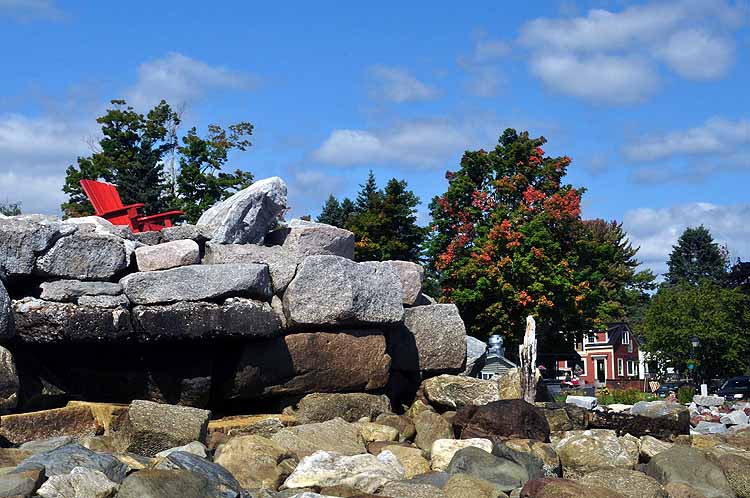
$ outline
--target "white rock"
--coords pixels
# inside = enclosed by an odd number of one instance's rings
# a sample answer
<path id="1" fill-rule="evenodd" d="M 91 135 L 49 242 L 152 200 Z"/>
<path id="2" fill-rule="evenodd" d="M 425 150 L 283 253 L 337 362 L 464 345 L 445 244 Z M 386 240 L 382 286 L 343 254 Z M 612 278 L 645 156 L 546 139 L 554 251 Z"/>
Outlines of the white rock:
<path id="1" fill-rule="evenodd" d="M 724 398 L 719 396 L 706 396 L 696 395 L 693 397 L 693 401 L 696 405 L 703 406 L 720 406 L 724 404 Z"/>
<path id="2" fill-rule="evenodd" d="M 354 259 L 355 235 L 351 231 L 326 224 L 297 219 L 292 219 L 288 225 L 289 232 L 283 242 L 283 248 L 301 260 L 307 256 L 318 255 L 333 255 L 350 259 Z"/>
<path id="3" fill-rule="evenodd" d="M 172 453 L 177 451 L 189 453 L 203 458 L 207 458 L 207 449 L 205 445 L 198 441 L 194 441 L 185 445 L 171 448 L 159 452 L 154 456 L 159 457 L 167 457 Z"/>
<path id="4" fill-rule="evenodd" d="M 720 422 L 727 425 L 742 425 L 750 423 L 750 418 L 744 412 L 739 410 L 735 410 L 727 414 L 725 414 L 721 417 Z"/>
<path id="5" fill-rule="evenodd" d="M 593 410 L 598 404 L 597 398 L 590 396 L 567 396 L 566 403 L 575 405 L 589 410 Z"/>
<path id="6" fill-rule="evenodd" d="M 388 482 L 404 478 L 404 469 L 395 456 L 390 451 L 384 450 L 377 457 L 370 454 L 363 454 L 347 456 L 332 452 L 318 451 L 300 461 L 293 473 L 286 480 L 284 485 L 288 488 L 331 487 L 341 485 L 348 486 L 364 493 L 373 493 Z"/>
<path id="7" fill-rule="evenodd" d="M 701 434 L 722 434 L 726 432 L 726 426 L 722 423 L 717 423 L 704 421 L 700 421 L 697 425 L 693 430 L 695 432 Z"/>
<path id="8" fill-rule="evenodd" d="M 640 438 L 640 455 L 647 461 L 655 455 L 672 447 L 674 445 L 668 442 L 662 441 L 652 436 L 645 435 Z"/>
<path id="9" fill-rule="evenodd" d="M 150 246 L 146 246 L 140 247 L 135 250 L 135 254 L 138 267 L 140 271 L 146 271 L 163 270 L 183 266 L 197 264 L 199 261 L 199 254 L 200 250 L 198 245 L 195 241 L 188 239 L 184 239 Z"/>
<path id="10" fill-rule="evenodd" d="M 99 471 L 81 467 L 75 467 L 69 474 L 57 475 L 51 476 L 39 489 L 37 493 L 40 497 L 47 498 L 111 498 L 117 491 L 118 485 L 108 479 L 105 474 Z"/>
<path id="11" fill-rule="evenodd" d="M 618 413 L 626 413 L 630 411 L 633 406 L 634 405 L 620 404 L 612 404 L 607 406 L 611 412 L 612 411 Z"/>
<path id="12" fill-rule="evenodd" d="M 471 447 L 477 447 L 489 453 L 492 452 L 493 445 L 492 441 L 482 438 L 471 438 L 458 440 L 452 439 L 439 439 L 433 442 L 431 449 L 431 467 L 433 471 L 443 471 L 447 469 L 449 464 L 455 453 L 464 448 Z"/>

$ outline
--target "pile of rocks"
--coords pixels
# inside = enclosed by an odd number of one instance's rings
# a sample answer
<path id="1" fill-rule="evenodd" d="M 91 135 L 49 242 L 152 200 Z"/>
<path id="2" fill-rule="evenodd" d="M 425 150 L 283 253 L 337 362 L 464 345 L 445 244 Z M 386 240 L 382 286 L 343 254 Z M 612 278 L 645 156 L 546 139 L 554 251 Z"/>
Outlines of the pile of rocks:
<path id="1" fill-rule="evenodd" d="M 462 371 L 466 359 L 466 332 L 455 305 L 437 304 L 422 293 L 423 269 L 417 264 L 401 261 L 354 263 L 354 235 L 347 230 L 299 219 L 282 226 L 279 221 L 286 208 L 286 186 L 278 177 L 258 182 L 207 211 L 197 225 L 183 225 L 137 235 L 97 217 L 61 220 L 36 215 L 0 218 L 0 342 L 0 408 L 26 410 L 57 406 L 69 399 L 120 402 L 141 399 L 201 407 L 223 407 L 257 400 L 294 398 L 315 392 L 414 392 L 423 376 Z"/>
<path id="2" fill-rule="evenodd" d="M 724 398 L 717 396 L 702 396 L 696 395 L 689 407 L 691 424 L 695 433 L 702 434 L 725 434 L 745 429 L 750 428 L 750 402 L 725 402 Z"/>

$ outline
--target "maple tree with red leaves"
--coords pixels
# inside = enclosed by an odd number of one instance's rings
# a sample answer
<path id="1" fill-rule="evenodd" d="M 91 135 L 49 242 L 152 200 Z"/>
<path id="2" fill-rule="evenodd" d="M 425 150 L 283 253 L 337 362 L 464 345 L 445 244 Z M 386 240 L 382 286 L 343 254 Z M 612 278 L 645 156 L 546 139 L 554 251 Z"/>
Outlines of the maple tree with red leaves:
<path id="1" fill-rule="evenodd" d="M 527 315 L 533 314 L 542 330 L 577 333 L 606 326 L 607 322 L 625 318 L 628 307 L 642 299 L 654 276 L 635 272 L 635 254 L 619 224 L 600 220 L 585 222 L 581 220 L 581 197 L 586 190 L 562 183 L 572 159 L 568 157 L 548 157 L 542 148 L 546 141 L 544 137 L 530 138 L 528 133 L 507 129 L 493 151 L 467 151 L 462 158 L 460 170 L 445 174 L 450 186 L 443 195 L 435 197 L 430 206 L 433 221 L 429 250 L 434 269 L 440 277 L 443 301 L 457 304 L 471 334 L 483 338 L 496 333 L 515 341 L 522 335 Z"/>

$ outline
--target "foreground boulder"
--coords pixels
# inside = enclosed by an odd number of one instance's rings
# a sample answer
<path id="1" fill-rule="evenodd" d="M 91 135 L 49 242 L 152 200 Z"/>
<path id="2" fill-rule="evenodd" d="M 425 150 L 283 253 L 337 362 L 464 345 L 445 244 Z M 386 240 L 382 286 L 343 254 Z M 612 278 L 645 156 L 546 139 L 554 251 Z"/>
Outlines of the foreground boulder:
<path id="1" fill-rule="evenodd" d="M 75 467 L 69 474 L 52 476 L 40 487 L 37 493 L 43 498 L 81 497 L 104 498 L 113 497 L 119 486 L 107 478 L 105 474 L 97 470 L 89 469 L 85 467 Z"/>
<path id="2" fill-rule="evenodd" d="M 472 438 L 485 438 L 496 441 L 506 438 L 512 438 L 533 439 L 549 443 L 550 430 L 546 418 L 539 408 L 522 400 L 518 399 L 495 401 L 482 406 L 467 406 L 458 410 L 453 424 L 461 439 Z"/>
<path id="3" fill-rule="evenodd" d="M 151 457 L 164 450 L 187 444 L 193 441 L 205 442 L 208 421 L 211 411 L 189 407 L 169 405 L 140 400 L 131 402 L 120 438 L 124 440 L 127 450 L 137 454 Z"/>
<path id="4" fill-rule="evenodd" d="M 488 453 L 492 453 L 493 444 L 490 440 L 478 438 L 473 439 L 464 439 L 460 440 L 450 439 L 439 439 L 434 442 L 431 448 L 430 454 L 431 458 L 431 468 L 435 471 L 445 471 L 456 453 L 465 448 L 471 447 L 478 448 Z"/>
<path id="5" fill-rule="evenodd" d="M 0 414 L 3 414 L 10 410 L 14 409 L 17 405 L 20 386 L 14 359 L 10 351 L 5 348 L 0 346 Z"/>
<path id="6" fill-rule="evenodd" d="M 185 239 L 160 244 L 153 246 L 140 247 L 135 250 L 136 262 L 140 271 L 148 271 L 169 269 L 181 266 L 197 264 L 199 260 L 200 249 L 196 241 Z"/>
<path id="7" fill-rule="evenodd" d="M 196 225 L 206 225 L 216 227 L 211 240 L 216 243 L 229 244 L 261 243 L 266 234 L 287 208 L 287 187 L 284 181 L 277 176 L 255 182 L 249 187 L 238 192 L 226 199 L 217 203 L 202 214 Z"/>
<path id="8" fill-rule="evenodd" d="M 267 266 L 256 264 L 225 264 L 223 265 L 194 265 L 165 270 L 133 273 L 123 278 L 120 282 L 128 298 L 135 304 L 157 304 L 181 301 L 200 301 L 232 296 L 250 297 L 270 301 L 272 294 L 270 278 Z"/>
<path id="9" fill-rule="evenodd" d="M 284 310 L 290 325 L 297 326 L 389 324 L 400 322 L 404 315 L 401 294 L 401 284 L 397 273 L 388 265 L 372 262 L 356 263 L 348 259 L 336 256 L 309 256 L 299 265 L 296 276 L 289 285 L 283 297 Z"/>
<path id="10" fill-rule="evenodd" d="M 424 278 L 424 268 L 419 264 L 407 261 L 390 260 L 392 261 L 384 261 L 395 269 L 398 274 L 401 282 L 402 287 L 403 305 L 413 306 L 419 303 L 422 293 L 422 289 Z"/>
<path id="11" fill-rule="evenodd" d="M 13 320 L 11 308 L 11 301 L 2 280 L 0 278 L 0 338 L 8 338 L 12 336 L 14 332 L 13 327 Z"/>
<path id="12" fill-rule="evenodd" d="M 265 488 L 278 489 L 290 472 L 293 465 L 285 465 L 283 461 L 293 457 L 292 452 L 261 436 L 249 435 L 231 438 L 228 442 L 217 449 L 214 460 L 218 464 L 227 469 L 239 482 L 246 489 Z"/>
<path id="13" fill-rule="evenodd" d="M 595 471 L 587 474 L 579 481 L 582 484 L 590 486 L 600 486 L 622 494 L 628 498 L 668 498 L 668 495 L 661 484 L 653 478 L 639 471 L 617 468 L 619 469 L 608 469 Z"/>
<path id="14" fill-rule="evenodd" d="M 640 437 L 648 435 L 661 439 L 668 440 L 682 434 L 688 434 L 690 430 L 689 417 L 686 411 L 678 410 L 659 416 L 651 416 L 635 415 L 627 413 L 606 412 L 594 411 L 589 413 L 588 427 L 593 428 L 614 430 L 619 435 L 629 434 L 635 437 Z"/>
<path id="15" fill-rule="evenodd" d="M 43 468 L 47 477 L 70 474 L 77 467 L 83 467 L 101 472 L 111 481 L 118 483 L 123 481 L 127 473 L 127 466 L 111 455 L 92 451 L 76 443 L 70 443 L 49 451 L 33 455 L 16 467 L 17 472 Z"/>
<path id="16" fill-rule="evenodd" d="M 119 283 L 92 281 L 68 280 L 58 280 L 54 281 L 44 282 L 40 285 L 41 290 L 40 299 L 44 300 L 62 302 L 77 302 L 78 298 L 85 296 L 116 296 L 122 294 L 122 287 Z"/>
<path id="17" fill-rule="evenodd" d="M 444 374 L 425 380 L 422 384 L 422 390 L 431 404 L 448 409 L 456 409 L 471 405 L 483 405 L 500 399 L 497 383 L 491 380 L 484 380 L 471 377 Z"/>
<path id="18" fill-rule="evenodd" d="M 77 229 L 72 226 L 67 226 L 52 222 L 42 222 L 26 217 L 2 217 L 0 221 L 0 273 L 5 273 L 8 278 L 31 275 L 34 269 L 37 256 L 42 254 L 47 250 L 62 236 L 71 234 Z"/>
<path id="19" fill-rule="evenodd" d="M 551 444 L 559 456 L 566 475 L 576 476 L 600 469 L 620 468 L 633 469 L 638 462 L 639 453 L 638 448 L 628 444 L 616 435 L 615 431 L 597 429 L 582 431 L 571 431 L 563 433 L 559 439 L 555 438 Z"/>
<path id="20" fill-rule="evenodd" d="M 83 437 L 97 435 L 103 428 L 103 423 L 97 420 L 89 406 L 81 405 L 73 405 L 49 410 L 5 415 L 0 418 L 0 435 L 8 441 L 14 444 L 21 444 L 30 441 L 65 436 Z"/>
<path id="21" fill-rule="evenodd" d="M 601 486 L 594 486 L 586 485 L 572 480 L 556 478 L 543 478 L 534 480 L 525 484 L 520 493 L 520 498 L 626 498 L 624 495 Z"/>
<path id="22" fill-rule="evenodd" d="M 390 338 L 389 351 L 393 358 L 394 369 L 405 371 L 420 371 L 425 374 L 432 375 L 440 373 L 459 373 L 464 369 L 466 358 L 466 329 L 455 304 L 436 304 L 409 308 L 404 311 L 403 326 L 396 327 L 391 331 Z"/>
<path id="23" fill-rule="evenodd" d="M 673 484 L 681 484 L 689 486 L 700 492 L 707 498 L 725 498 L 734 497 L 735 495 L 721 468 L 707 459 L 704 452 L 690 447 L 676 445 L 652 457 L 650 461 L 644 466 L 644 472 L 658 480 L 662 485 Z"/>
<path id="24" fill-rule="evenodd" d="M 475 447 L 468 447 L 459 451 L 454 455 L 447 468 L 448 474 L 468 474 L 472 476 L 492 483 L 499 491 L 508 492 L 521 487 L 532 479 L 543 477 L 541 461 L 528 454 L 518 453 L 507 449 L 491 453 Z"/>
<path id="25" fill-rule="evenodd" d="M 393 454 L 386 450 L 382 452 L 377 456 L 366 454 L 349 456 L 337 454 L 332 452 L 320 451 L 302 459 L 294 471 L 284 483 L 287 488 L 331 487 L 336 486 L 348 486 L 355 490 L 367 493 L 373 493 L 388 482 L 404 478 L 404 469 Z"/>
<path id="26" fill-rule="evenodd" d="M 306 424 L 282 429 L 275 433 L 271 438 L 276 444 L 291 451 L 298 459 L 308 456 L 320 450 L 338 453 L 344 455 L 355 455 L 367 452 L 359 430 L 355 425 L 347 422 L 340 418 L 336 418 L 322 423 Z"/>
<path id="27" fill-rule="evenodd" d="M 158 469 L 175 470 L 187 470 L 203 477 L 209 482 L 210 491 L 206 496 L 212 497 L 215 496 L 223 498 L 239 498 L 242 492 L 242 487 L 234 476 L 222 466 L 196 455 L 189 453 L 177 451 L 168 455 L 165 459 L 159 460 L 155 463 L 154 467 Z"/>
<path id="28" fill-rule="evenodd" d="M 190 471 L 182 470 L 146 469 L 132 474 L 123 481 L 117 494 L 117 498 L 171 498 L 175 497 L 186 498 L 215 498 L 221 495 L 213 494 L 213 488 L 205 477 Z"/>
<path id="29" fill-rule="evenodd" d="M 301 395 L 318 392 L 352 392 L 373 391 L 381 389 L 388 383 L 390 359 L 386 352 L 385 337 L 378 330 L 351 330 L 353 331 L 299 333 L 271 340 L 248 343 L 241 351 L 240 358 L 223 387 L 224 399 L 254 399 L 273 396 Z"/>

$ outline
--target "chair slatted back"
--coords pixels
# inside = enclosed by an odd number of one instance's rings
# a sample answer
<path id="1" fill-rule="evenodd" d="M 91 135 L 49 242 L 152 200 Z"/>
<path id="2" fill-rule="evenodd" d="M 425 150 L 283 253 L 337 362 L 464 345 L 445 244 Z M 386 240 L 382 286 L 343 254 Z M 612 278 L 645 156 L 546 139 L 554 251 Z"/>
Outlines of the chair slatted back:
<path id="1" fill-rule="evenodd" d="M 84 191 L 95 209 L 97 216 L 123 207 L 123 204 L 115 186 L 108 183 L 91 180 L 79 180 Z"/>

